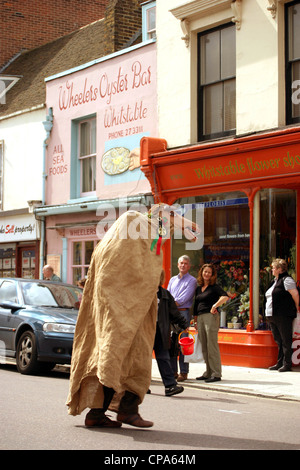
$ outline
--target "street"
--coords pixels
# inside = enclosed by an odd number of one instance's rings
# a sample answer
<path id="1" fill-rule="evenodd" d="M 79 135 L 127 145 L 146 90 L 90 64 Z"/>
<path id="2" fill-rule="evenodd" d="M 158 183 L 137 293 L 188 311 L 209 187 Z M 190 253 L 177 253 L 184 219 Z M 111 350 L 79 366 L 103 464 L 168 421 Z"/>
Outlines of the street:
<path id="1" fill-rule="evenodd" d="M 85 412 L 80 416 L 68 416 L 65 404 L 68 392 L 69 373 L 55 370 L 43 376 L 28 376 L 19 374 L 13 364 L 0 364 L 0 375 L 1 397 L 0 403 L 1 435 L 0 450 L 104 450 L 103 458 L 109 459 L 105 463 L 112 463 L 123 451 L 144 450 L 157 452 L 169 450 L 179 455 L 181 451 L 188 452 L 189 458 L 201 450 L 300 450 L 300 411 L 298 403 L 288 401 L 253 397 L 237 394 L 202 390 L 186 386 L 182 394 L 172 397 L 165 397 L 163 384 L 156 382 L 151 383 L 151 394 L 147 395 L 139 411 L 144 418 L 154 421 L 154 427 L 149 429 L 139 429 L 124 425 L 118 429 L 89 429 L 84 427 Z M 197 463 L 192 460 L 184 463 Z"/>

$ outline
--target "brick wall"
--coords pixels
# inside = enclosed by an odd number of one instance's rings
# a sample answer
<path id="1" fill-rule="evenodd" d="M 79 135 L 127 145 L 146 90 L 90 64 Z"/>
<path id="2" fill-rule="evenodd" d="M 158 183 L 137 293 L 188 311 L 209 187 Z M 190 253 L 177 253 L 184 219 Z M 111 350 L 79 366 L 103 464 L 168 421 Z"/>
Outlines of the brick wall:
<path id="1" fill-rule="evenodd" d="M 137 31 L 141 30 L 142 24 L 142 13 L 141 4 L 146 0 L 111 0 L 106 11 L 106 22 L 104 42 L 105 42 L 105 55 L 106 55 L 124 48 L 133 37 Z M 142 41 L 140 36 L 137 42 Z"/>
<path id="2" fill-rule="evenodd" d="M 31 49 L 44 44 L 104 17 L 106 8 L 109 3 L 115 3 L 110 0 L 37 0 L 0 0 L 0 12 L 1 16 L 0 37 L 0 68 L 9 61 L 12 57 L 23 49 Z"/>

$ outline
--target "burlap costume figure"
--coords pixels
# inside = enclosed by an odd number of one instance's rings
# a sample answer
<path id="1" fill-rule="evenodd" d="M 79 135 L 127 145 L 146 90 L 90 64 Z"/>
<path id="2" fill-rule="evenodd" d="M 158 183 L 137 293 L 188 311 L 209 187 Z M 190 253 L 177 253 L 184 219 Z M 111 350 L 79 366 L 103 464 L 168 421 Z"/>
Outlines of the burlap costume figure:
<path id="1" fill-rule="evenodd" d="M 159 255 L 153 247 L 153 232 L 151 237 L 151 219 L 135 211 L 128 211 L 115 222 L 95 249 L 91 261 L 78 316 L 73 347 L 69 395 L 67 400 L 68 412 L 72 415 L 80 415 L 85 408 L 98 409 L 108 408 L 104 404 L 105 390 L 109 389 L 118 394 L 128 391 L 133 393 L 141 403 L 150 385 L 151 377 L 152 354 L 156 327 L 157 309 L 157 299 L 156 295 L 162 268 L 162 251 Z M 108 423 L 107 427 L 113 427 Z"/>

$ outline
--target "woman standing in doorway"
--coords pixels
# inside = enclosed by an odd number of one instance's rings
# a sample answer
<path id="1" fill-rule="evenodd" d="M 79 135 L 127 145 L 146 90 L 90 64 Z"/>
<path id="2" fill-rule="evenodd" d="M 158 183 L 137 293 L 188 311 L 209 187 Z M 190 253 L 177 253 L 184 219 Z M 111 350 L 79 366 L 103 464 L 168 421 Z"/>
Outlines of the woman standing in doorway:
<path id="1" fill-rule="evenodd" d="M 220 286 L 216 284 L 217 275 L 215 266 L 211 264 L 204 264 L 199 271 L 197 280 L 198 284 L 195 295 L 194 314 L 195 326 L 198 331 L 199 339 L 202 345 L 203 356 L 206 364 L 206 371 L 202 376 L 195 379 L 200 380 L 205 380 L 205 382 L 215 382 L 221 380 L 221 360 L 218 342 L 218 333 L 220 322 L 220 317 L 217 308 L 229 299 L 226 292 Z"/>
<path id="2" fill-rule="evenodd" d="M 299 309 L 299 296 L 296 284 L 293 278 L 287 274 L 287 262 L 283 259 L 275 259 L 272 263 L 272 273 L 274 277 L 274 281 L 269 289 L 265 292 L 266 302 L 266 317 L 271 329 L 274 339 L 278 346 L 278 354 L 277 363 L 269 368 L 271 370 L 277 370 L 281 372 L 290 371 L 292 366 L 292 347 L 293 321 L 296 316 Z"/>

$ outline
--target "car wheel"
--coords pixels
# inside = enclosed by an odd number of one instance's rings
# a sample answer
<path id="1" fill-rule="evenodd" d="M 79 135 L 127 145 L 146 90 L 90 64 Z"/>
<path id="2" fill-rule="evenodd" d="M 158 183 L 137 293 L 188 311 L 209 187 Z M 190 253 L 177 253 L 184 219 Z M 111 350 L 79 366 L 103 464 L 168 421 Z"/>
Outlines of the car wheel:
<path id="1" fill-rule="evenodd" d="M 35 336 L 33 332 L 28 330 L 23 333 L 20 338 L 17 345 L 16 354 L 16 363 L 18 371 L 22 374 L 32 374 L 36 373 L 39 369 L 39 364 L 37 360 L 37 353 L 36 340 Z"/>

